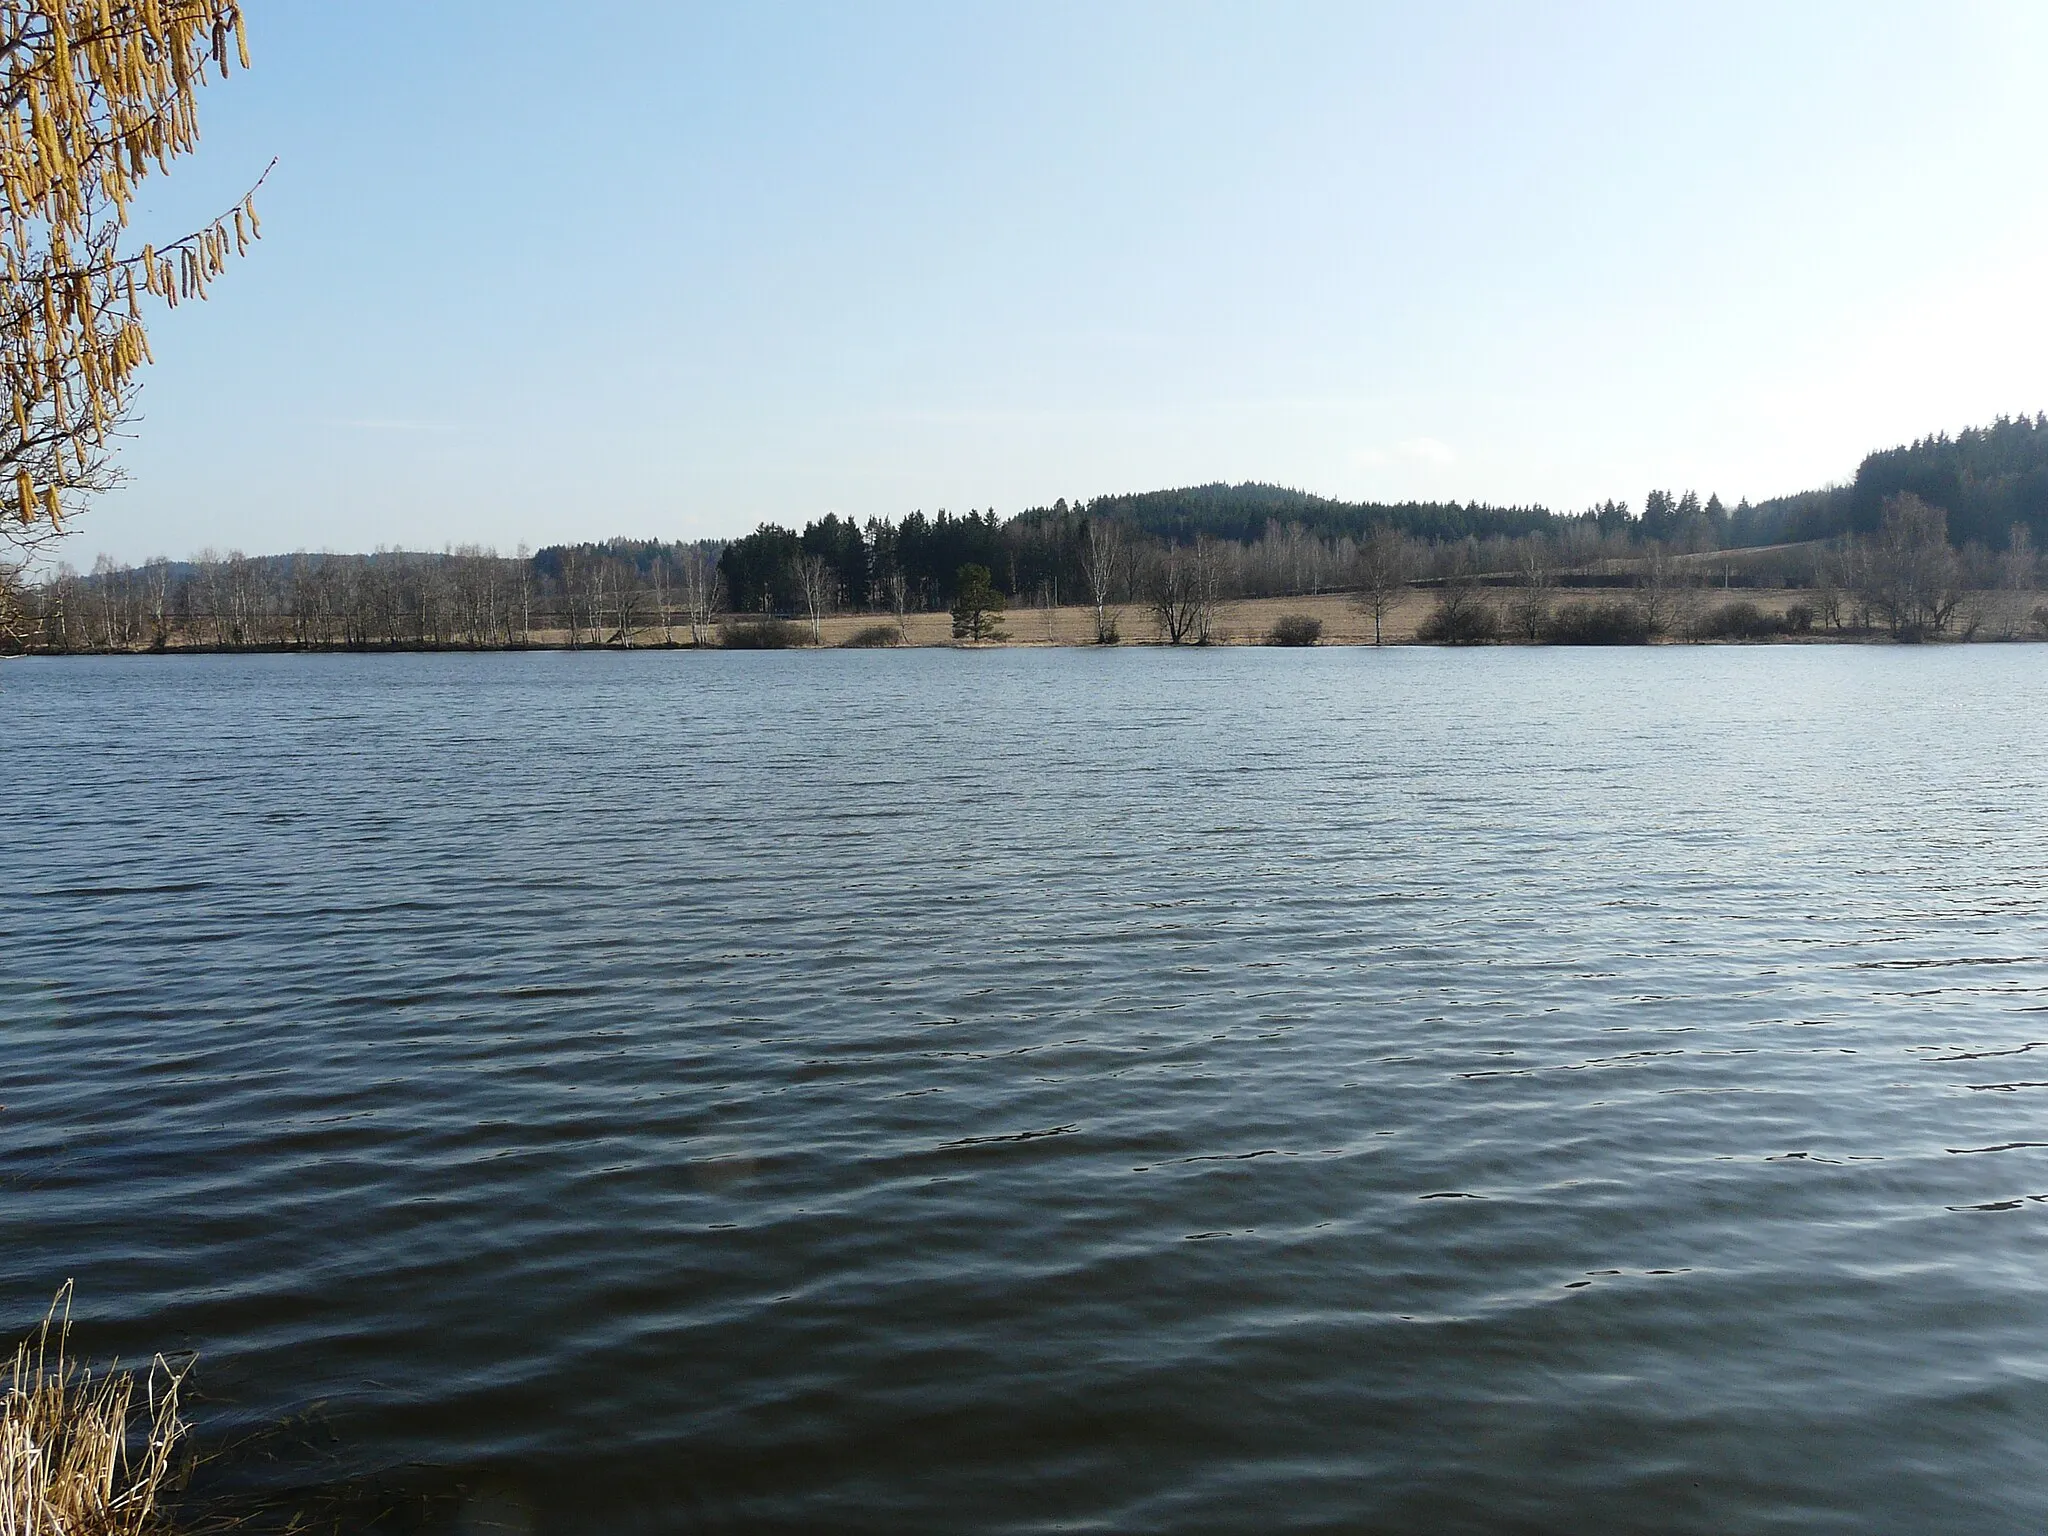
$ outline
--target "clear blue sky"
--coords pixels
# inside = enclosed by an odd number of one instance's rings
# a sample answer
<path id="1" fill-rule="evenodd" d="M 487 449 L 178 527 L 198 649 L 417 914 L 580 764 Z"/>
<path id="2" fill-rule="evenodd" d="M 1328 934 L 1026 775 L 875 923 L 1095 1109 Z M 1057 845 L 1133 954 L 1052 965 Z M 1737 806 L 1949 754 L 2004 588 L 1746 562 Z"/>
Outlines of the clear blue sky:
<path id="1" fill-rule="evenodd" d="M 1866 449 L 2048 404 L 2048 5 L 1607 5 L 720 5 L 250 0 L 254 72 L 206 89 L 202 151 L 156 187 L 143 232 L 180 229 L 280 158 L 261 200 L 266 238 L 204 304 L 160 316 L 125 488 L 96 507 L 65 556 L 313 549 L 739 534 L 763 520 L 995 507 L 1215 480 L 1266 479 L 1345 498 L 1539 501 L 1563 509 L 1661 486 L 1757 498 L 1845 477 Z"/>

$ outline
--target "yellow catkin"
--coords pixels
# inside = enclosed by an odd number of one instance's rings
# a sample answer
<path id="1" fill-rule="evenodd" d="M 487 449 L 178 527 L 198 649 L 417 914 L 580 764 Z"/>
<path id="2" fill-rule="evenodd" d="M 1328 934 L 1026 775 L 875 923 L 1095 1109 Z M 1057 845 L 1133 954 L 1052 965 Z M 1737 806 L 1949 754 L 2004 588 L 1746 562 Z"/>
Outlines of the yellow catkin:
<path id="1" fill-rule="evenodd" d="M 144 245 L 139 256 L 121 256 L 118 235 L 129 224 L 138 181 L 196 146 L 198 129 L 195 87 L 213 64 L 224 75 L 250 57 L 240 0 L 0 0 L 0 218 L 0 283 L 17 321 L 0 343 L 0 370 L 9 386 L 9 406 L 0 423 L 11 422 L 17 440 L 38 443 L 37 473 L 54 463 L 59 478 L 38 497 L 33 474 L 16 488 L 16 515 L 33 520 L 40 505 L 56 523 L 66 456 L 76 460 L 84 483 L 90 483 L 96 451 L 126 410 L 132 374 L 152 357 L 142 315 L 144 293 L 171 306 L 198 296 L 261 233 L 252 198 L 168 246 Z"/>

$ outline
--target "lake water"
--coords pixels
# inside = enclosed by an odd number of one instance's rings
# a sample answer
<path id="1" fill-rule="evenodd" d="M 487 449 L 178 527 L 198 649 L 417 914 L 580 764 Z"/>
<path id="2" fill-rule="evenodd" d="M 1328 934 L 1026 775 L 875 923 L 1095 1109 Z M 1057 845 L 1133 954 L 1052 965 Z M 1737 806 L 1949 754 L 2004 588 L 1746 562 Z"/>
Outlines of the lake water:
<path id="1" fill-rule="evenodd" d="M 147 658 L 0 664 L 0 1325 L 22 1333 L 69 1276 L 92 1351 L 197 1350 L 203 1490 L 437 1530 L 564 1532 L 2040 1531 L 2048 1497 L 2048 647 L 1214 651 Z"/>

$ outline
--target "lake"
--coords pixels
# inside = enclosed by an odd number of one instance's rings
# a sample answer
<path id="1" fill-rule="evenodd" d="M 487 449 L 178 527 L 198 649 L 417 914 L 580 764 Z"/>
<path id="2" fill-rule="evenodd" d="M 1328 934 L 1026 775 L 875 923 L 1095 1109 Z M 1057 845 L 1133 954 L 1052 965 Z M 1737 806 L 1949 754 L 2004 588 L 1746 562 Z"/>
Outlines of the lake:
<path id="1" fill-rule="evenodd" d="M 195 1349 L 201 1493 L 412 1529 L 589 1532 L 2040 1531 L 2048 1510 L 2048 646 L 1631 649 L 1064 651 L 143 658 L 0 663 L 6 867 L 0 950 L 0 1326 L 20 1335 L 76 1276 L 81 1343 L 99 1355 Z"/>

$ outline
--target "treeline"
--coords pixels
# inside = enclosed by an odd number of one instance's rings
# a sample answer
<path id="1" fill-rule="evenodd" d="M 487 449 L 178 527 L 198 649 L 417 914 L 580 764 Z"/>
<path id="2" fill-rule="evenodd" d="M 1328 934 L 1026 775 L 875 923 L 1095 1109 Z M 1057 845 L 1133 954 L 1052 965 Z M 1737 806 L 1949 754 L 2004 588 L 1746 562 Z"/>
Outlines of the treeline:
<path id="1" fill-rule="evenodd" d="M 1005 518 L 990 508 L 857 521 L 829 513 L 796 530 L 769 523 L 730 543 L 615 539 L 501 556 L 488 549 L 253 557 L 234 552 L 127 567 L 102 559 L 88 575 L 62 569 L 34 586 L 0 568 L 0 645 L 70 650 L 183 646 L 341 648 L 708 643 L 718 614 L 806 620 L 814 637 L 830 612 L 903 616 L 953 608 L 966 571 L 1012 605 L 1089 605 L 1105 638 L 1115 630 L 1111 609 L 1152 611 L 1164 638 L 1206 634 L 1206 620 L 1182 620 L 1189 591 L 1200 614 L 1227 600 L 1365 588 L 1377 567 L 1398 568 L 1403 586 L 1657 587 L 1682 568 L 1676 587 L 1797 586 L 1825 593 L 1876 594 L 1873 563 L 1903 507 L 1916 508 L 1915 560 L 1941 573 L 1945 594 L 1898 618 L 1898 604 L 1877 594 L 1851 610 L 1892 631 L 1947 634 L 1970 612 L 1962 592 L 2032 588 L 2033 549 L 2048 539 L 2048 417 L 2037 414 L 1867 455 L 1851 484 L 1731 509 L 1715 494 L 1651 490 L 1639 509 L 1613 499 L 1568 515 L 1543 508 L 1444 503 L 1347 503 L 1271 485 L 1206 486 L 1035 507 Z"/>
<path id="2" fill-rule="evenodd" d="M 1119 528 L 1128 544 L 1125 601 L 1169 549 L 1216 545 L 1223 598 L 1310 594 L 1343 584 L 1362 541 L 1377 529 L 1391 530 L 1429 552 L 1418 561 L 1427 576 L 1442 576 L 1455 564 L 1509 574 L 1526 563 L 1531 542 L 1549 547 L 1551 563 L 1578 565 L 1636 559 L 1652 548 L 1685 555 L 1754 548 L 1774 542 L 1775 529 L 1746 501 L 1730 510 L 1717 495 L 1652 489 L 1637 515 L 1626 501 L 1609 500 L 1578 513 L 1447 503 L 1345 503 L 1271 485 L 1206 486 L 1032 508 L 1005 519 L 990 511 L 911 513 L 899 522 L 872 518 L 861 524 L 830 513 L 799 530 L 770 523 L 725 545 L 719 566 L 729 604 L 735 612 L 810 615 L 840 607 L 866 611 L 931 611 L 947 607 L 955 597 L 957 572 L 968 564 L 985 568 L 1010 601 L 1068 603 L 1089 586 L 1088 529 L 1107 525 Z"/>
<path id="3" fill-rule="evenodd" d="M 208 552 L 183 562 L 160 559 L 125 567 L 102 557 L 88 576 L 63 569 L 36 587 L 0 588 L 0 643 L 62 651 L 162 649 L 380 649 L 510 648 L 534 643 L 629 644 L 640 635 L 704 640 L 719 606 L 716 543 L 619 542 L 556 547 L 507 557 L 477 546 L 430 553 L 382 551 L 367 555 L 308 553 L 266 557 Z"/>
<path id="4" fill-rule="evenodd" d="M 61 651 L 166 649 L 418 649 L 707 643 L 719 616 L 801 618 L 815 633 L 824 616 L 843 611 L 903 615 L 948 610 L 957 602 L 962 571 L 987 571 L 989 588 L 1016 606 L 1092 605 L 1103 622 L 1109 608 L 1145 607 L 1159 588 L 1198 570 L 1203 601 L 1322 593 L 1356 582 L 1363 541 L 1346 534 L 1320 536 L 1302 523 L 1270 522 L 1242 543 L 1198 535 L 1187 545 L 1152 535 L 1093 506 L 1086 513 L 1061 504 L 1007 519 L 983 511 L 856 523 L 829 514 L 798 531 L 769 526 L 731 544 L 617 540 L 501 555 L 490 549 L 261 556 L 232 552 L 124 566 L 102 557 L 89 574 L 60 569 L 38 585 L 0 590 L 0 645 Z M 1436 583 L 1464 573 L 1500 583 L 1528 570 L 1574 566 L 1581 579 L 1608 581 L 1640 550 L 1629 534 L 1590 517 L 1563 522 L 1555 532 L 1435 541 L 1378 530 L 1401 541 L 1409 579 Z M 1775 570 L 1723 572 L 1723 581 L 1781 580 Z"/>
<path id="5" fill-rule="evenodd" d="M 1138 515 L 1128 515 L 1133 498 L 1101 497 L 1082 506 L 1061 502 L 1004 519 L 991 512 L 912 514 L 897 523 L 873 518 L 862 524 L 830 514 L 797 530 L 770 523 L 724 546 L 719 565 L 726 599 L 734 612 L 807 616 L 834 611 L 937 611 L 954 601 L 960 569 L 982 567 L 1011 602 L 1055 605 L 1089 600 L 1101 574 L 1091 568 L 1090 530 L 1115 528 L 1122 552 L 1112 584 L 1119 602 L 1134 602 L 1170 552 L 1205 545 L 1221 598 L 1309 595 L 1347 584 L 1362 542 L 1376 530 L 1391 530 L 1414 545 L 1419 579 L 1440 579 L 1456 570 L 1481 570 L 1504 580 L 1529 563 L 1531 546 L 1543 546 L 1547 563 L 1586 567 L 1638 559 L 1649 547 L 1690 554 L 1734 547 L 1723 535 L 1736 521 L 1716 497 L 1652 491 L 1640 519 L 1615 500 L 1573 516 L 1429 506 L 1370 508 L 1386 517 L 1351 530 L 1349 517 L 1247 523 L 1230 494 L 1250 490 L 1255 506 L 1278 505 L 1269 487 L 1217 487 L 1213 500 L 1200 491 L 1163 493 Z M 1182 516 L 1174 507 L 1201 506 L 1214 515 Z M 1735 581 L 1755 580 L 1756 569 L 1743 562 Z"/>
<path id="6" fill-rule="evenodd" d="M 823 604 L 863 610 L 938 610 L 952 603 L 959 569 L 984 567 L 1011 601 L 1070 603 L 1089 585 L 1088 529 L 1107 524 L 1119 528 L 1131 546 L 1126 584 L 1135 584 L 1166 550 L 1206 541 L 1219 546 L 1225 597 L 1310 594 L 1342 582 L 1361 540 L 1376 528 L 1390 528 L 1428 549 L 1461 549 L 1464 558 L 1508 570 L 1520 563 L 1514 551 L 1531 539 L 1551 542 L 1577 560 L 1628 558 L 1646 541 L 1689 552 L 1729 547 L 1728 531 L 1749 515 L 1747 506 L 1731 515 L 1716 496 L 1651 491 L 1640 518 L 1616 500 L 1568 517 L 1541 509 L 1444 504 L 1347 504 L 1276 487 L 1255 485 L 1201 487 L 1032 508 L 1005 520 L 992 511 L 912 513 L 898 522 L 872 518 L 862 524 L 830 514 L 798 530 L 770 523 L 726 545 L 719 563 L 728 601 L 737 613 L 812 614 Z"/>

